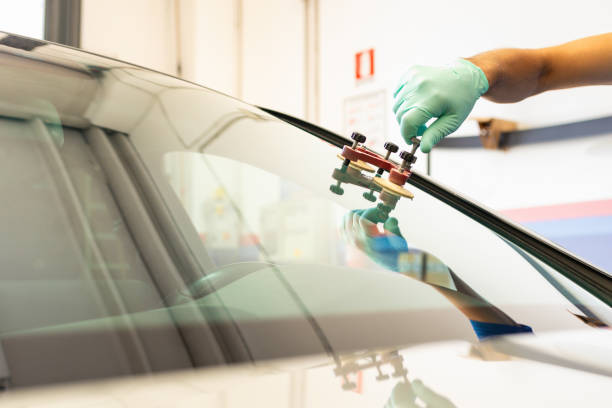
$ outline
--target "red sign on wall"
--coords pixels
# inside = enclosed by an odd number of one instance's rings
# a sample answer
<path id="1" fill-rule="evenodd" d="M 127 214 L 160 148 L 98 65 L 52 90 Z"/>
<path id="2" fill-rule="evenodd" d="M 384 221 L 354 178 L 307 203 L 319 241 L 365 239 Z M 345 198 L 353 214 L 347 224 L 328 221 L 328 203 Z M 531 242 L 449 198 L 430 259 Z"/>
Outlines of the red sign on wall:
<path id="1" fill-rule="evenodd" d="M 373 78 L 375 72 L 374 53 L 374 49 L 373 48 L 365 50 L 355 53 L 355 79 L 358 81 L 365 79 Z"/>

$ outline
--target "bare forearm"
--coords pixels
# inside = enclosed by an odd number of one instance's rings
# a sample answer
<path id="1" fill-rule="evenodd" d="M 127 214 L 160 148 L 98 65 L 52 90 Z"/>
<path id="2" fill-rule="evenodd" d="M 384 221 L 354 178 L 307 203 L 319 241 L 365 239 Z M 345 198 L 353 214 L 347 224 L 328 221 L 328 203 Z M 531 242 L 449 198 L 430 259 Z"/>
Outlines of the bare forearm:
<path id="1" fill-rule="evenodd" d="M 538 93 L 539 81 L 544 69 L 544 62 L 538 50 L 510 49 L 499 49 L 476 55 L 468 60 L 482 69 L 489 81 L 489 88 L 483 97 L 496 102 L 515 102 Z"/>
<path id="2" fill-rule="evenodd" d="M 581 39 L 557 46 L 539 49 L 502 49 L 489 51 L 467 59 L 483 70 L 489 82 L 489 90 L 482 96 L 496 102 L 515 102 L 544 91 L 589 85 L 612 84 L 612 33 Z"/>

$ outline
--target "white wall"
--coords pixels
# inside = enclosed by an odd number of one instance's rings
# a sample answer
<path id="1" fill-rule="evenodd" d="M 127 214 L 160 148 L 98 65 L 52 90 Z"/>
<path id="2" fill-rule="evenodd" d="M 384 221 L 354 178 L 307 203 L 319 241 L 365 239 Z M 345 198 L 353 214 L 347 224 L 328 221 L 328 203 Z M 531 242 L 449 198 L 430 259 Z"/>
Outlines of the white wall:
<path id="1" fill-rule="evenodd" d="M 182 77 L 208 87 L 233 96 L 237 95 L 239 91 L 238 46 L 238 17 L 237 8 L 238 0 L 180 0 L 180 50 L 182 70 Z"/>
<path id="2" fill-rule="evenodd" d="M 177 74 L 177 60 L 181 61 L 181 77 L 258 105 L 266 106 L 302 117 L 305 111 L 305 2 L 300 0 L 152 0 L 110 1 L 84 0 L 82 15 L 82 48 L 172 74 Z"/>
<path id="3" fill-rule="evenodd" d="M 3 6 L 0 15 L 0 31 L 42 39 L 44 35 L 45 0 L 21 0 L 18 2 L 5 0 L 0 3 Z"/>
<path id="4" fill-rule="evenodd" d="M 239 0 L 132 0 L 128 1 L 114 0 L 101 1 L 97 0 L 84 0 L 82 7 L 82 32 L 81 36 L 82 48 L 174 75 L 179 75 L 186 79 L 231 95 L 237 95 L 239 86 L 237 5 Z M 181 73 L 177 68 L 180 61 Z"/>
<path id="5" fill-rule="evenodd" d="M 303 117 L 305 108 L 305 53 L 304 0 L 242 0 L 242 98 L 248 102 Z"/>
<path id="6" fill-rule="evenodd" d="M 81 45 L 84 49 L 171 74 L 176 74 L 176 41 L 174 25 L 174 0 L 131 0 L 127 1 L 119 0 L 82 0 Z"/>

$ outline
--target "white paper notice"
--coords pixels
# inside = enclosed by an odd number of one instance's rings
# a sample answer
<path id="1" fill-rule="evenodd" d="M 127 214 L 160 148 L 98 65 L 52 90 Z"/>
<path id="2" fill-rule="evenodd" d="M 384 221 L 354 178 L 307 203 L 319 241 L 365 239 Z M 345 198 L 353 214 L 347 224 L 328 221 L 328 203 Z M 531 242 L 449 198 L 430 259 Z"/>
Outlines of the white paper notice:
<path id="1" fill-rule="evenodd" d="M 356 131 L 366 136 L 367 138 L 366 146 L 370 147 L 380 145 L 386 140 L 385 117 L 385 108 L 386 92 L 382 90 L 375 92 L 348 97 L 344 100 L 343 113 L 343 134 L 348 137 L 351 133 Z"/>

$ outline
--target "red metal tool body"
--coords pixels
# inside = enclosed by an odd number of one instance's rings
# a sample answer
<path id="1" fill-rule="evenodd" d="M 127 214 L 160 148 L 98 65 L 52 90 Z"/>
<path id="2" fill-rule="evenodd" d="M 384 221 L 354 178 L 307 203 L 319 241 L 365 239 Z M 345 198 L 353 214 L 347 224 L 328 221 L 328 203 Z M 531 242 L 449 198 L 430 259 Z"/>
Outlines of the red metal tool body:
<path id="1" fill-rule="evenodd" d="M 409 170 L 402 169 L 394 164 L 390 161 L 375 153 L 369 151 L 361 147 L 353 148 L 349 146 L 344 146 L 342 152 L 343 157 L 351 161 L 356 161 L 360 160 L 362 161 L 383 169 L 389 173 L 389 180 L 395 184 L 400 186 L 404 185 L 411 174 Z"/>

